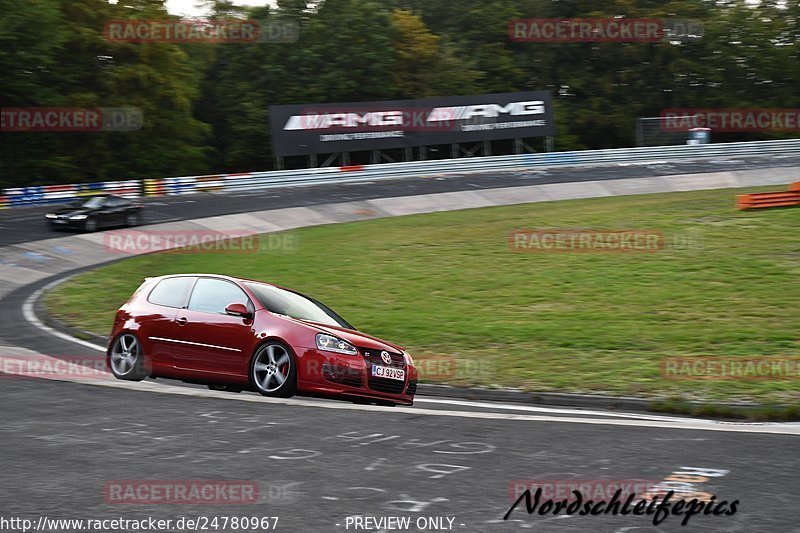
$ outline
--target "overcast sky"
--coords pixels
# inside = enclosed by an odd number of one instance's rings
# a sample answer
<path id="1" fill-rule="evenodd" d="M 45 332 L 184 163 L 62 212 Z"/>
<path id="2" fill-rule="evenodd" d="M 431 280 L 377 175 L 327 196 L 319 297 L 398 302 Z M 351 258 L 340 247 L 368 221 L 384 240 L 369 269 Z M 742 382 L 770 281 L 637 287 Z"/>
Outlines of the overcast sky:
<path id="1" fill-rule="evenodd" d="M 167 0 L 166 5 L 168 10 L 171 14 L 189 16 L 202 16 L 207 14 L 206 12 L 196 7 L 198 0 Z M 240 5 L 263 6 L 270 2 L 267 0 L 233 0 L 233 4 Z"/>
<path id="2" fill-rule="evenodd" d="M 204 11 L 195 7 L 199 0 L 166 0 L 166 5 L 168 10 L 171 14 L 189 16 L 202 16 L 206 14 Z M 270 0 L 233 0 L 233 3 L 237 5 L 242 5 L 263 6 L 270 2 Z M 759 0 L 747 0 L 748 3 L 756 5 L 761 2 Z"/>

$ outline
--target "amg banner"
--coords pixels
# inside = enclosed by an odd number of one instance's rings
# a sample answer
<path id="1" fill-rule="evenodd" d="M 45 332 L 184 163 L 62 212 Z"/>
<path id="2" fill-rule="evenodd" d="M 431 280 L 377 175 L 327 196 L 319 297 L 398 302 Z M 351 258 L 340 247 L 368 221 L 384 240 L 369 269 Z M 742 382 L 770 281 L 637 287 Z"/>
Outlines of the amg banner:
<path id="1" fill-rule="evenodd" d="M 550 91 L 525 92 L 404 100 L 308 105 L 290 105 L 270 106 L 274 153 L 279 156 L 285 156 L 397 148 L 515 138 L 550 136 L 555 134 L 554 117 Z"/>

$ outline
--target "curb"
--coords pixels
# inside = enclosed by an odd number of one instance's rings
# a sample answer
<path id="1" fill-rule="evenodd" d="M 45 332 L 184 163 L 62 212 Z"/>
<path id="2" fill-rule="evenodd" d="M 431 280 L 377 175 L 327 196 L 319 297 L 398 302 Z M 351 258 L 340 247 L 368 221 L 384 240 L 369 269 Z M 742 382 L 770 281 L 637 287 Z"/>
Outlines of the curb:
<path id="1" fill-rule="evenodd" d="M 572 407 L 646 412 L 650 410 L 652 400 L 643 398 L 621 397 L 564 393 L 527 392 L 519 389 L 503 388 L 492 389 L 479 387 L 471 388 L 446 385 L 426 384 L 420 384 L 417 390 L 420 395 L 439 397 L 454 397 L 467 400 L 488 401 Z"/>

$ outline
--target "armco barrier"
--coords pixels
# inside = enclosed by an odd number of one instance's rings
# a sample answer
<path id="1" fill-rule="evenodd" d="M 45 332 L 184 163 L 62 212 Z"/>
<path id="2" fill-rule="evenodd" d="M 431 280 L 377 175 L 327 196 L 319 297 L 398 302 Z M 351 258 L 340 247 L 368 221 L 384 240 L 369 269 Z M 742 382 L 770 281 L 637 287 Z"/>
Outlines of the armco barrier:
<path id="1" fill-rule="evenodd" d="M 164 180 L 166 192 L 167 195 L 174 195 L 187 194 L 197 192 L 195 188 L 196 177 L 177 177 L 173 178 L 165 178 Z"/>
<path id="2" fill-rule="evenodd" d="M 569 166 L 585 166 L 669 161 L 725 157 L 730 158 L 749 156 L 800 155 L 800 139 L 787 140 L 632 148 L 543 153 L 404 162 L 367 165 L 357 165 L 219 175 L 175 177 L 153 180 L 102 183 L 100 189 L 95 189 L 96 184 L 89 184 L 48 187 L 29 187 L 4 190 L 8 205 L 13 206 L 52 203 L 95 191 L 110 192 L 133 197 L 143 193 L 148 196 L 177 195 L 211 191 L 245 191 L 302 185 L 330 184 L 459 173 L 500 171 L 504 170 Z"/>
<path id="3" fill-rule="evenodd" d="M 130 181 L 107 182 L 103 182 L 103 187 L 102 191 L 106 193 L 113 194 L 127 198 L 137 198 L 141 196 L 141 180 L 128 180 Z"/>
<path id="4" fill-rule="evenodd" d="M 163 179 L 144 179 L 143 182 L 143 191 L 145 196 L 162 196 L 166 195 L 166 186 Z"/>
<path id="5" fill-rule="evenodd" d="M 499 171 L 535 167 L 583 166 L 617 164 L 638 162 L 727 157 L 787 155 L 792 154 L 800 155 L 800 139 L 789 140 L 715 144 L 670 146 L 546 153 L 420 161 L 339 167 L 327 167 L 293 170 L 258 172 L 242 175 L 229 175 L 224 178 L 224 190 L 242 191 L 299 185 L 334 184 L 339 183 L 413 177 L 458 173 Z M 201 177 L 183 178 L 195 180 Z"/>
<path id="6" fill-rule="evenodd" d="M 141 180 L 128 180 L 127 181 L 107 182 L 26 187 L 5 189 L 3 193 L 6 199 L 6 205 L 13 207 L 19 206 L 67 203 L 79 197 L 89 196 L 103 193 L 114 194 L 128 198 L 136 198 L 141 196 Z"/>
<path id="7" fill-rule="evenodd" d="M 195 188 L 198 192 L 210 192 L 219 191 L 224 188 L 224 180 L 227 175 L 213 175 L 209 176 L 196 177 Z"/>

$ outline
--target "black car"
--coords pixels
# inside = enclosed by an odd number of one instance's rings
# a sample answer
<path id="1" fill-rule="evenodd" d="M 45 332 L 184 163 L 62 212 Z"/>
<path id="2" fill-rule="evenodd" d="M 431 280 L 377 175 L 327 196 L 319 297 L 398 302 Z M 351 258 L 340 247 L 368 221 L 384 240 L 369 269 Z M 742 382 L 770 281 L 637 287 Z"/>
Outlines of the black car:
<path id="1" fill-rule="evenodd" d="M 45 217 L 51 228 L 56 229 L 62 228 L 81 229 L 87 231 L 94 231 L 102 227 L 125 226 L 136 226 L 142 222 L 142 216 L 143 206 L 118 196 L 110 195 L 100 195 L 78 200 L 71 204 L 47 213 Z"/>

